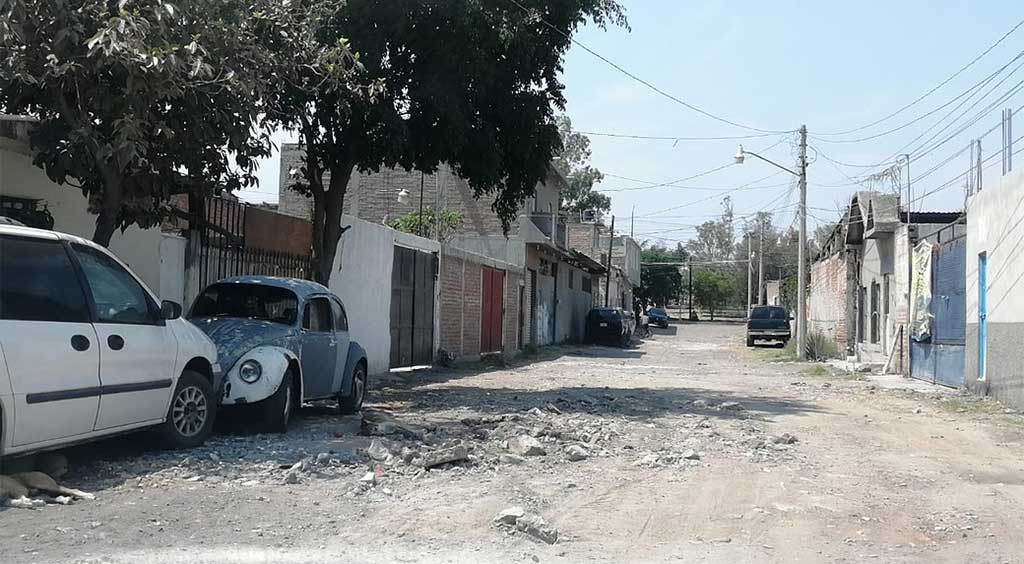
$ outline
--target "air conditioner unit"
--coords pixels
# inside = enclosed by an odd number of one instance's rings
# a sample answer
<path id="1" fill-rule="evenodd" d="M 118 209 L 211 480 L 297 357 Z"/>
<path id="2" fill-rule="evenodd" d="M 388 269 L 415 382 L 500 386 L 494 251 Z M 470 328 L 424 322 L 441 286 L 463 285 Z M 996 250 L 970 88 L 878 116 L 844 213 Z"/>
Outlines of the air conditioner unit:
<path id="1" fill-rule="evenodd" d="M 582 210 L 581 213 L 581 223 L 588 224 L 593 224 L 598 222 L 599 216 L 597 210 Z"/>

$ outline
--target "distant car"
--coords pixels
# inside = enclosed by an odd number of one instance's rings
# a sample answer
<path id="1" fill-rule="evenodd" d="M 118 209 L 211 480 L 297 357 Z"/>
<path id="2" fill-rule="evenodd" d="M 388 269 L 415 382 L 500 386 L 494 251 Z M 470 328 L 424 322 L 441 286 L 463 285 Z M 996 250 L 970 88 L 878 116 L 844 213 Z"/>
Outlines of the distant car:
<path id="1" fill-rule="evenodd" d="M 585 323 L 585 340 L 589 343 L 612 343 L 622 346 L 629 345 L 635 326 L 635 321 L 631 315 L 618 308 L 594 308 L 589 311 Z"/>
<path id="2" fill-rule="evenodd" d="M 155 427 L 169 447 L 191 448 L 203 443 L 213 430 L 221 375 L 214 344 L 193 325 L 180 318 L 181 305 L 158 299 L 128 268 L 107 250 L 77 236 L 3 223 L 0 227 L 0 457 L 52 449 L 147 427 Z"/>
<path id="3" fill-rule="evenodd" d="M 669 325 L 669 317 L 665 309 L 661 308 L 651 308 L 647 313 L 649 324 L 660 328 L 667 329 Z"/>
<path id="4" fill-rule="evenodd" d="M 264 276 L 248 276 L 225 279 L 209 286 L 196 298 L 188 318 L 214 341 L 226 373 L 223 405 L 228 406 L 259 404 L 262 428 L 269 431 L 286 432 L 292 409 L 300 407 L 305 400 L 336 399 L 341 412 L 347 414 L 361 409 L 367 383 L 367 354 L 359 344 L 350 339 L 348 321 L 342 301 L 325 287 L 312 281 Z"/>
<path id="5" fill-rule="evenodd" d="M 783 346 L 788 342 L 791 336 L 790 319 L 789 312 L 782 306 L 756 306 L 751 309 L 747 323 L 746 340 L 746 346 L 753 347 L 756 341 L 776 341 L 781 342 Z"/>

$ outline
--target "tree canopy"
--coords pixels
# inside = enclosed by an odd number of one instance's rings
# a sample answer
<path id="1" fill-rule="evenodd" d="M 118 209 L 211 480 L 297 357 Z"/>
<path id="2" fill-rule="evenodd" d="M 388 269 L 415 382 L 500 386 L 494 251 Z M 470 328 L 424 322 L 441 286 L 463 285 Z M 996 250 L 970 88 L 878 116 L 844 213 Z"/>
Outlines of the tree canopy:
<path id="1" fill-rule="evenodd" d="M 493 198 L 492 207 L 507 228 L 563 147 L 554 116 L 566 106 L 560 72 L 575 29 L 589 21 L 599 26 L 625 24 L 624 11 L 614 0 L 523 0 L 518 4 L 495 0 L 351 0 L 321 18 L 314 37 L 325 47 L 347 38 L 356 52 L 367 88 L 301 88 L 278 100 L 274 112 L 285 125 L 296 126 L 305 155 L 300 177 L 292 187 L 313 197 L 315 275 L 320 282 L 328 281 L 341 231 L 340 220 L 348 181 L 354 169 L 372 173 L 393 166 L 433 173 L 442 162 L 467 181 L 477 198 Z"/>
<path id="2" fill-rule="evenodd" d="M 567 177 L 568 187 L 562 194 L 562 209 L 575 215 L 592 210 L 597 214 L 596 220 L 611 210 L 611 200 L 609 196 L 593 190 L 594 184 L 601 182 L 604 176 L 598 169 L 590 165 L 591 152 L 589 137 L 573 130 L 569 116 L 561 115 L 556 118 L 562 146 L 554 160 L 554 165 Z"/>
<path id="3" fill-rule="evenodd" d="M 163 204 L 173 193 L 214 193 L 238 188 L 252 182 L 256 158 L 269 153 L 269 134 L 257 129 L 266 87 L 271 84 L 260 73 L 264 59 L 260 45 L 267 37 L 292 32 L 277 19 L 277 4 L 261 0 L 221 3 L 182 0 L 172 4 L 158 0 L 84 1 L 69 3 L 65 0 L 8 0 L 0 3 L 0 111 L 28 115 L 39 120 L 29 136 L 36 162 L 56 183 L 77 186 L 89 200 L 89 210 L 98 214 L 94 240 L 107 245 L 114 230 L 136 224 L 146 227 L 157 223 L 165 211 Z"/>
<path id="4" fill-rule="evenodd" d="M 640 286 L 636 296 L 644 307 L 655 305 L 665 306 L 669 300 L 678 297 L 682 289 L 682 276 L 678 266 L 662 266 L 648 264 L 662 262 L 684 262 L 688 257 L 687 251 L 680 245 L 671 250 L 665 247 L 646 243 L 641 248 L 641 258 L 642 264 Z"/>
<path id="5" fill-rule="evenodd" d="M 735 292 L 735 288 L 731 277 L 715 270 L 696 270 L 693 276 L 693 293 L 692 298 L 695 303 L 709 313 L 710 319 L 714 319 L 715 312 L 719 310 L 731 300 Z"/>

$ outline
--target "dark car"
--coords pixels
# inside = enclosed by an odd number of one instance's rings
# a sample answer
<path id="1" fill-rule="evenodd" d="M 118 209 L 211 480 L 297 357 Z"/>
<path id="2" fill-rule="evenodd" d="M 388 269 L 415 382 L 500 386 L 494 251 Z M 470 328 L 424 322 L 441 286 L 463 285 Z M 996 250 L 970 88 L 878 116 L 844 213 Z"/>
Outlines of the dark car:
<path id="1" fill-rule="evenodd" d="M 781 342 L 783 346 L 789 341 L 791 334 L 789 312 L 782 306 L 756 306 L 751 309 L 747 323 L 746 342 L 748 347 L 753 347 L 756 341 L 776 341 Z"/>
<path id="2" fill-rule="evenodd" d="M 588 312 L 585 328 L 585 338 L 588 343 L 595 343 L 600 342 L 617 344 L 624 347 L 630 342 L 635 326 L 635 321 L 633 316 L 617 308 L 594 308 Z"/>
<path id="3" fill-rule="evenodd" d="M 651 308 L 647 313 L 649 324 L 660 328 L 667 329 L 669 325 L 669 317 L 666 310 L 662 308 Z"/>

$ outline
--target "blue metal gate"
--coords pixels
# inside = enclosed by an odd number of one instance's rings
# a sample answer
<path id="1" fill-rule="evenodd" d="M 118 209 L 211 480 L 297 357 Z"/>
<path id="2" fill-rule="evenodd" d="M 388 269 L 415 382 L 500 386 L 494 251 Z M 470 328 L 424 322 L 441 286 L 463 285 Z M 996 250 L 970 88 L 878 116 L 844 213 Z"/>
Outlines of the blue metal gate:
<path id="1" fill-rule="evenodd" d="M 950 387 L 960 387 L 963 383 L 966 319 L 965 287 L 966 283 L 966 239 L 961 236 L 936 245 L 933 251 L 931 276 L 932 288 L 932 298 L 929 309 L 932 319 L 930 338 L 923 342 L 911 341 L 911 377 Z"/>

